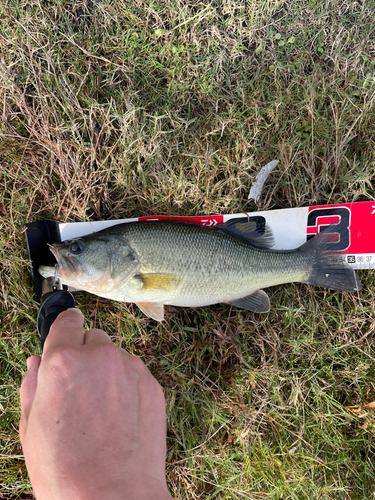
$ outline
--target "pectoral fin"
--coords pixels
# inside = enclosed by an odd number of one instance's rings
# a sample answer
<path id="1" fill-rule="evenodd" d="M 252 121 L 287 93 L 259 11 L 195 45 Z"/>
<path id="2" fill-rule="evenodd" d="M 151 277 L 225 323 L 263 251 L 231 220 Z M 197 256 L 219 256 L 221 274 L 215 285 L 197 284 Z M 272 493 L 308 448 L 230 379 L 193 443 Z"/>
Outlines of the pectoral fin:
<path id="1" fill-rule="evenodd" d="M 176 287 L 178 283 L 178 279 L 175 275 L 171 274 L 163 273 L 150 273 L 146 274 L 142 274 L 138 276 L 143 282 L 142 290 L 156 290 L 173 291 Z"/>
<path id="2" fill-rule="evenodd" d="M 262 290 L 257 290 L 251 294 L 242 298 L 232 301 L 226 302 L 236 307 L 244 309 L 258 313 L 265 313 L 269 312 L 270 308 L 270 301 L 268 295 Z"/>
<path id="3" fill-rule="evenodd" d="M 138 303 L 136 304 L 146 316 L 150 317 L 155 320 L 158 321 L 163 321 L 164 317 L 164 304 L 160 303 L 152 302 L 141 302 L 143 303 Z"/>

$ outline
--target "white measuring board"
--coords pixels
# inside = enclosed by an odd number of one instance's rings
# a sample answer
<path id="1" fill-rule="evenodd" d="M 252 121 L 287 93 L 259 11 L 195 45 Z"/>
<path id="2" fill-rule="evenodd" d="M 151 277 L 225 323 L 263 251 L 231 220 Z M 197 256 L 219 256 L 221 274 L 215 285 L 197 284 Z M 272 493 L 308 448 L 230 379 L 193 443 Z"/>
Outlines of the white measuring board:
<path id="1" fill-rule="evenodd" d="M 304 207 L 258 212 L 249 212 L 247 216 L 262 218 L 271 228 L 275 238 L 273 249 L 284 250 L 296 248 L 303 244 L 310 235 L 317 234 L 322 228 L 335 223 L 342 222 L 345 228 L 339 236 L 337 243 L 338 258 L 347 263 L 354 269 L 375 269 L 375 202 L 364 202 Z M 244 213 L 234 214 L 188 217 L 162 216 L 150 216 L 135 218 L 92 222 L 66 223 L 58 224 L 62 241 L 81 237 L 117 224 L 140 221 L 155 220 L 171 220 L 189 222 L 193 222 L 212 227 L 225 222 L 231 218 L 246 217 Z"/>

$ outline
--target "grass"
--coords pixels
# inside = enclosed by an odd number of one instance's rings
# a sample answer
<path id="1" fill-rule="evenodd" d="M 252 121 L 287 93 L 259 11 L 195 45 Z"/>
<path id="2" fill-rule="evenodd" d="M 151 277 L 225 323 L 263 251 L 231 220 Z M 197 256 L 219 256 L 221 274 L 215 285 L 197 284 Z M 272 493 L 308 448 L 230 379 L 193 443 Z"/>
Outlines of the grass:
<path id="1" fill-rule="evenodd" d="M 66 1 L 32 2 L 4 0 L 0 6 L 0 85 L 2 118 L 0 128 L 0 275 L 1 387 L 0 391 L 1 493 L 16 498 L 31 491 L 18 439 L 19 404 L 18 391 L 28 355 L 40 352 L 35 333 L 37 306 L 33 301 L 23 230 L 24 222 L 45 218 L 61 221 L 79 221 L 156 214 L 188 215 L 226 213 L 375 199 L 375 126 L 374 1 L 275 0 L 211 2 L 169 0 L 148 2 Z M 272 311 L 264 317 L 222 305 L 193 310 L 169 308 L 165 322 L 159 325 L 143 316 L 135 306 L 119 304 L 78 293 L 77 302 L 87 318 L 87 325 L 105 328 L 117 344 L 142 357 L 165 390 L 168 410 L 168 444 L 167 471 L 170 490 L 176 499 L 362 500 L 374 497 L 375 394 L 374 309 L 374 270 L 360 273 L 364 286 L 359 295 L 348 295 L 296 284 L 270 289 Z M 281 162 L 267 182 L 258 207 L 246 200 L 250 185 L 261 166 L 276 158 Z"/>

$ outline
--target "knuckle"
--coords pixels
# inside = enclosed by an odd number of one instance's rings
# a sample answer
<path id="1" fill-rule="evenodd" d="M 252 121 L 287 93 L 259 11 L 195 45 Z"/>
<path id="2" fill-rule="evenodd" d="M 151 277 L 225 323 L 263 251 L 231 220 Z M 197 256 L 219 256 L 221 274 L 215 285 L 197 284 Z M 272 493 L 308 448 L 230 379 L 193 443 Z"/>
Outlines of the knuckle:
<path id="1" fill-rule="evenodd" d="M 155 398 L 159 399 L 164 401 L 165 400 L 163 388 L 162 387 L 157 380 L 153 377 L 152 376 L 154 383 L 154 387 L 153 388 L 155 396 Z"/>
<path id="2" fill-rule="evenodd" d="M 95 346 L 92 352 L 92 358 L 94 358 L 97 366 L 105 366 L 107 370 L 120 373 L 124 364 L 124 362 L 121 349 L 115 345 L 111 343 L 102 343 L 102 344 Z"/>
<path id="3" fill-rule="evenodd" d="M 69 347 L 59 347 L 49 353 L 48 359 L 46 364 L 48 368 L 56 372 L 60 375 L 65 376 L 71 373 L 76 371 L 80 364 L 79 356 L 77 350 L 73 348 Z"/>
<path id="4" fill-rule="evenodd" d="M 19 428 L 20 440 L 22 445 L 24 444 L 24 440 L 27 428 L 27 417 L 23 414 L 25 413 L 21 413 L 20 423 L 19 424 Z"/>
<path id="5" fill-rule="evenodd" d="M 152 391 L 155 398 L 160 399 L 164 399 L 164 395 L 162 387 L 150 371 L 146 365 L 141 358 L 134 357 L 132 361 L 132 368 L 139 378 L 141 382 L 147 386 Z"/>
<path id="6" fill-rule="evenodd" d="M 105 343 L 98 345 L 96 348 L 99 355 L 103 357 L 106 361 L 106 363 L 113 363 L 117 364 L 120 362 L 122 362 L 122 358 L 120 350 L 118 347 L 111 343 Z"/>
<path id="7" fill-rule="evenodd" d="M 21 383 L 19 391 L 20 397 L 21 408 L 22 408 L 24 399 L 25 399 L 28 393 L 29 387 L 29 381 L 30 379 L 26 373 Z"/>
<path id="8" fill-rule="evenodd" d="M 27 372 L 24 376 L 21 382 L 20 389 L 19 389 L 21 397 L 27 392 L 31 381 L 31 376 L 29 372 Z"/>
<path id="9" fill-rule="evenodd" d="M 150 373 L 144 362 L 143 362 L 141 358 L 134 356 L 133 355 L 131 362 L 132 367 L 139 375 L 144 377 L 148 375 L 150 375 Z"/>

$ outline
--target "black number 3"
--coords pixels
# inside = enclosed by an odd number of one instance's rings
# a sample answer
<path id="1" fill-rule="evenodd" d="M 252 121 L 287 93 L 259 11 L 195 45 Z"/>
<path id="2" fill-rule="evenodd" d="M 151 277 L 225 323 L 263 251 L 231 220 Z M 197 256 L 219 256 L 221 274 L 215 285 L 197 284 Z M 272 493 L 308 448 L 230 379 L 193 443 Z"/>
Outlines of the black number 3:
<path id="1" fill-rule="evenodd" d="M 317 228 L 319 233 L 324 227 L 330 226 L 330 229 L 325 231 L 331 234 L 334 234 L 338 232 L 334 225 L 327 224 L 324 219 L 327 217 L 338 216 L 340 219 L 340 227 L 339 240 L 328 244 L 326 249 L 334 251 L 343 251 L 350 247 L 350 229 L 349 231 L 351 212 L 347 207 L 337 207 L 335 208 L 323 208 L 312 210 L 308 215 L 307 226 Z"/>

